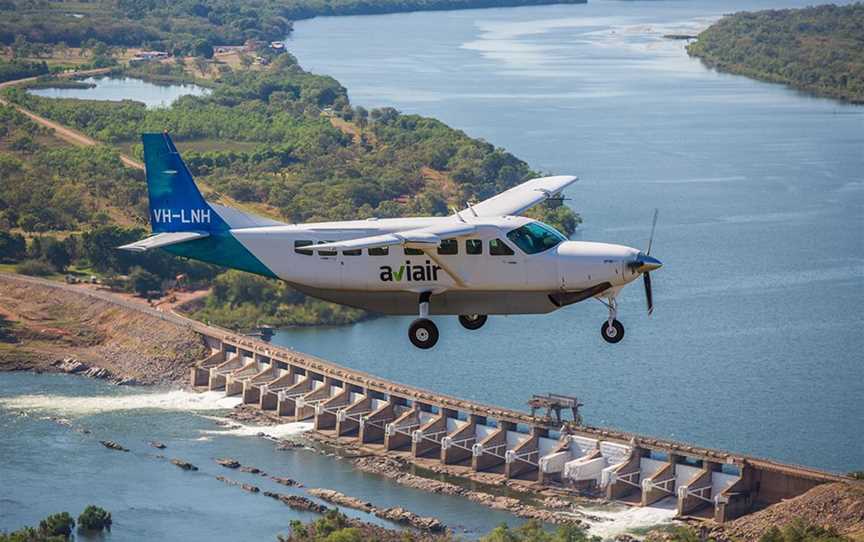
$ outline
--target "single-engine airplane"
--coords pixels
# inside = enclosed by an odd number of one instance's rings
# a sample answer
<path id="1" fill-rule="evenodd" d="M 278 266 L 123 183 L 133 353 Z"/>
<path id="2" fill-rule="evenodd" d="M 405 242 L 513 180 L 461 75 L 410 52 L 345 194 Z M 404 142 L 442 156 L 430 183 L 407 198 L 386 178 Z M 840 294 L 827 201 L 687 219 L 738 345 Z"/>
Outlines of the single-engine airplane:
<path id="1" fill-rule="evenodd" d="M 650 273 L 663 265 L 650 255 L 656 212 L 647 251 L 614 244 L 571 241 L 549 225 L 518 215 L 536 204 L 556 197 L 578 179 L 572 176 L 552 176 L 533 179 L 449 216 L 360 220 L 303 224 L 287 224 L 205 201 L 168 133 L 142 134 L 153 236 L 119 248 L 132 251 L 159 249 L 181 256 L 280 279 L 302 292 L 321 299 L 391 315 L 418 315 L 409 328 L 409 339 L 417 348 L 428 349 L 438 343 L 439 331 L 429 315 L 458 315 L 460 324 L 471 331 L 483 327 L 489 314 L 544 314 L 593 297 L 607 305 L 608 317 L 601 326 L 602 337 L 609 343 L 618 343 L 624 337 L 624 327 L 617 319 L 617 297 L 622 288 L 642 275 L 649 315 L 653 310 Z"/>

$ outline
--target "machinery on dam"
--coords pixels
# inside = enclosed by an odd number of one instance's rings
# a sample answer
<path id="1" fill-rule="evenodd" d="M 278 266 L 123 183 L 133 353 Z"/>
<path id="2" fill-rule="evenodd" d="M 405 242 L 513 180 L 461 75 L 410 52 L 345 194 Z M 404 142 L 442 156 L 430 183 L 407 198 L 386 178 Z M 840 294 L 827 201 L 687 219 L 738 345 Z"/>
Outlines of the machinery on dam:
<path id="1" fill-rule="evenodd" d="M 289 420 L 312 420 L 317 432 L 328 433 L 342 444 L 372 446 L 408 456 L 417 462 L 435 461 L 469 471 L 487 471 L 541 486 L 599 491 L 609 499 L 644 507 L 668 498 L 675 498 L 678 516 L 696 515 L 722 522 L 802 493 L 821 483 L 845 480 L 844 475 L 582 424 L 578 398 L 551 394 L 534 396 L 529 402 L 533 414 L 473 402 L 392 382 L 284 348 L 197 324 L 214 353 L 191 369 L 191 385 L 242 397 L 242 401 Z M 560 414 L 570 408 L 573 420 L 565 420 Z M 536 409 L 546 409 L 545 415 L 536 416 Z"/>

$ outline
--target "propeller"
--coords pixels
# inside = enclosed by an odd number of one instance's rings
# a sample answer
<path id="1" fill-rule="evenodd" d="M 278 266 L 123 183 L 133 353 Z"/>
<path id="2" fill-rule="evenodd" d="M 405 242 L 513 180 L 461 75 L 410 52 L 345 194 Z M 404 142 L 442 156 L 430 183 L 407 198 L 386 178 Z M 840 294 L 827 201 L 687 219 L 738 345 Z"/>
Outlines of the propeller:
<path id="1" fill-rule="evenodd" d="M 650 271 L 658 269 L 663 266 L 659 260 L 650 256 L 659 213 L 659 209 L 655 209 L 653 217 L 651 231 L 648 243 L 647 249 L 644 253 L 640 251 L 635 260 L 629 263 L 630 268 L 635 272 L 642 273 L 646 299 L 648 315 L 652 315 L 654 309 L 652 288 L 650 276 Z"/>

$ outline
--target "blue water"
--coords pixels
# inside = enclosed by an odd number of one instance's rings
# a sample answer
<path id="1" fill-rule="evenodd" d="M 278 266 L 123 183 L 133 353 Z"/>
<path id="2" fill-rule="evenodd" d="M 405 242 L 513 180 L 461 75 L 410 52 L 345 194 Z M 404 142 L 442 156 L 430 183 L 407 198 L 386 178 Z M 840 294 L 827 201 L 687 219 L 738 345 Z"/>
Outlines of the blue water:
<path id="1" fill-rule="evenodd" d="M 579 175 L 582 180 L 566 193 L 586 221 L 575 237 L 645 247 L 653 208 L 661 209 L 653 253 L 666 264 L 654 277 L 656 313 L 647 318 L 641 284 L 636 283 L 620 297 L 620 317 L 628 335 L 619 345 L 606 345 L 598 334 L 606 309 L 592 300 L 546 316 L 493 317 L 481 331 L 463 331 L 453 318 L 436 318 L 442 337 L 435 349 L 425 352 L 412 348 L 405 333 L 411 318 L 385 318 L 343 328 L 286 330 L 275 341 L 380 375 L 438 391 L 519 408 L 531 394 L 550 391 L 580 396 L 588 422 L 842 471 L 864 467 L 864 371 L 862 367 L 864 286 L 864 108 L 806 95 L 782 86 L 710 71 L 686 55 L 683 42 L 662 39 L 664 33 L 695 33 L 725 12 L 808 4 L 803 0 L 592 1 L 583 5 L 316 19 L 297 23 L 289 47 L 307 69 L 336 76 L 349 90 L 353 102 L 368 108 L 387 105 L 437 118 L 509 150 L 542 172 Z"/>
<path id="2" fill-rule="evenodd" d="M 437 516 L 464 537 L 475 538 L 505 521 L 513 525 L 522 523 L 506 513 L 496 512 L 463 498 L 431 494 L 405 487 L 380 477 L 354 470 L 349 462 L 306 450 L 277 451 L 273 442 L 253 436 L 259 429 L 252 429 L 241 435 L 217 426 L 212 418 L 224 415 L 232 401 L 219 400 L 220 393 L 202 395 L 180 391 L 119 387 L 81 377 L 0 372 L 0 488 L 0 532 L 32 525 L 53 512 L 68 511 L 75 517 L 89 504 L 100 505 L 112 513 L 114 524 L 109 540 L 138 541 L 165 540 L 275 540 L 277 533 L 287 533 L 291 519 L 315 520 L 316 514 L 299 512 L 260 494 L 252 494 L 214 479 L 218 475 L 259 486 L 263 490 L 308 496 L 303 488 L 287 488 L 265 477 L 227 469 L 215 464 L 215 458 L 230 457 L 276 476 L 293 478 L 308 487 L 331 488 L 372 502 L 381 507 L 402 506 L 419 514 Z M 189 461 L 201 469 L 197 472 L 186 472 L 169 463 L 173 457 Z M 132 450 L 128 453 L 107 450 L 98 441 L 112 439 Z M 346 514 L 393 528 L 397 526 L 345 508 Z M 166 450 L 156 450 L 148 444 L 153 439 L 167 444 Z"/>
<path id="3" fill-rule="evenodd" d="M 52 98 L 70 98 L 92 100 L 105 100 L 112 101 L 131 100 L 144 103 L 148 108 L 168 107 L 181 96 L 190 95 L 199 96 L 209 94 L 209 89 L 193 84 L 160 84 L 148 82 L 139 79 L 126 77 L 92 77 L 81 80 L 82 82 L 96 85 L 90 88 L 45 88 L 28 90 L 31 94 Z"/>

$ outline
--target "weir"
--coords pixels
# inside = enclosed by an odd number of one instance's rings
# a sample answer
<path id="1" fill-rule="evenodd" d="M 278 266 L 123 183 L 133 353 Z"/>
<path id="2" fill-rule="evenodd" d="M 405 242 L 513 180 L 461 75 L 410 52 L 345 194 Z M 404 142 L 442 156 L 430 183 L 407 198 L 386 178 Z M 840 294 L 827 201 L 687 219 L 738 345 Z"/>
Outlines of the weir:
<path id="1" fill-rule="evenodd" d="M 542 488 L 602 490 L 608 499 L 645 506 L 666 498 L 676 498 L 678 515 L 697 515 L 723 522 L 798 495 L 822 483 L 849 481 L 848 477 L 827 471 L 636 434 L 582 424 L 576 399 L 559 396 L 534 396 L 531 409 L 548 408 L 545 416 L 470 401 L 382 379 L 305 354 L 197 322 L 173 313 L 166 313 L 101 291 L 82 289 L 46 280 L 2 273 L 4 279 L 77 293 L 172 323 L 199 334 L 212 353 L 191 368 L 191 385 L 199 389 L 222 390 L 287 420 L 312 419 L 318 432 L 367 447 L 390 450 L 418 461 L 435 461 L 472 471 L 492 472 Z M 575 421 L 562 423 L 557 410 L 554 420 L 547 411 L 565 404 L 569 398 Z"/>
<path id="2" fill-rule="evenodd" d="M 602 491 L 608 499 L 645 507 L 669 497 L 676 499 L 678 516 L 695 515 L 723 522 L 745 514 L 751 510 L 796 496 L 822 483 L 848 480 L 839 474 L 583 424 L 573 397 L 574 422 L 562 422 L 560 417 L 542 416 L 465 400 L 385 380 L 259 340 L 195 323 L 194 329 L 206 337 L 214 352 L 192 369 L 191 384 L 243 396 L 244 403 L 254 404 L 289 420 L 312 420 L 316 431 L 339 438 L 341 443 L 372 446 L 418 460 L 461 466 L 467 471 L 494 473 L 541 487 Z"/>

